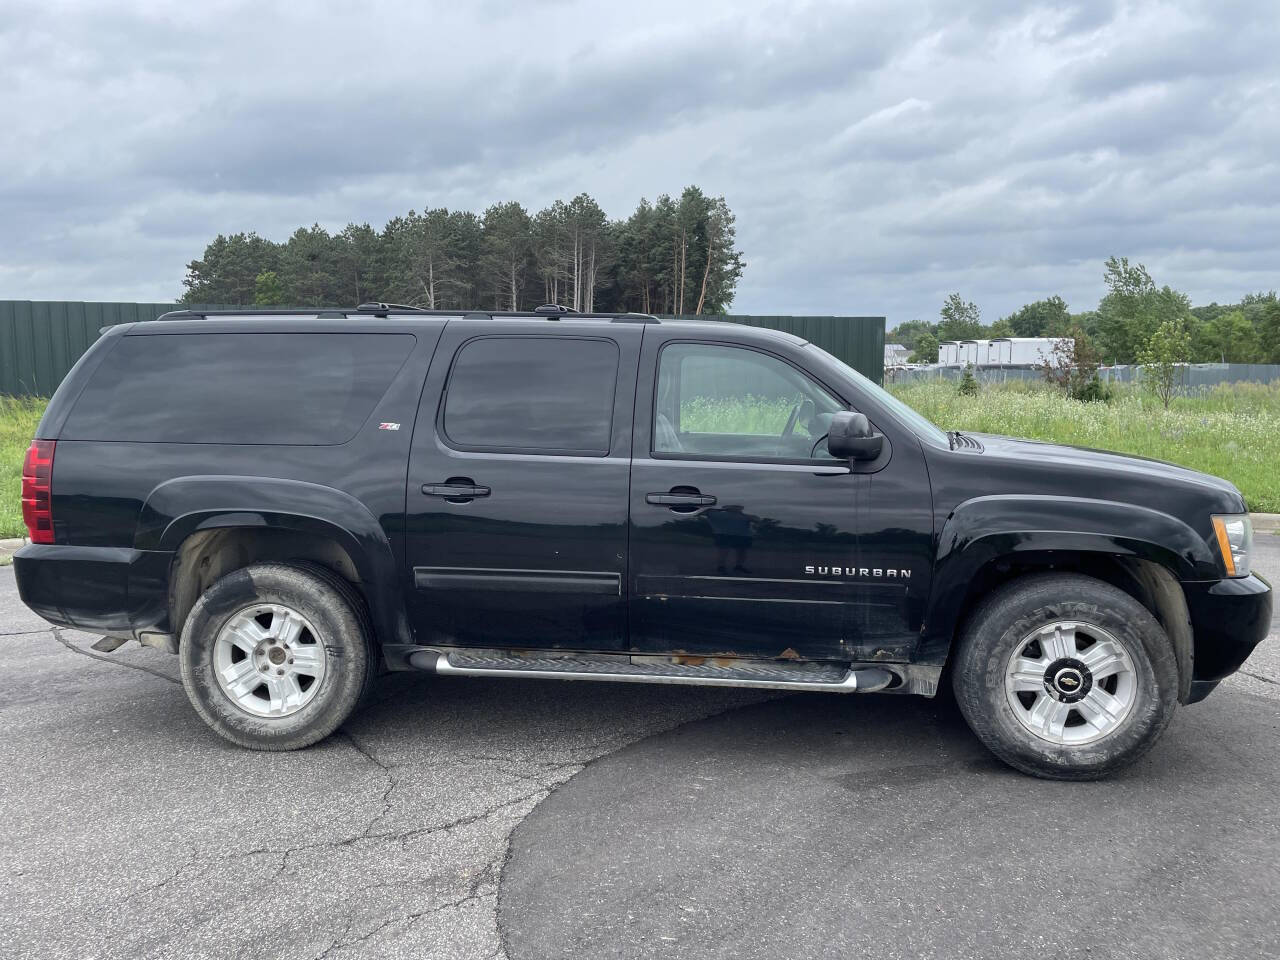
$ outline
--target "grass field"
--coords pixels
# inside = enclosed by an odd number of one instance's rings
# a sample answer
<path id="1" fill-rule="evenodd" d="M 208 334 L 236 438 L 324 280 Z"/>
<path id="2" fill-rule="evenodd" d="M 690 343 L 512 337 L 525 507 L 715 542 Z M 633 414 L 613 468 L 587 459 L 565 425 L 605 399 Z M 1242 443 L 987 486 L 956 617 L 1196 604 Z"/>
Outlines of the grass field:
<path id="1" fill-rule="evenodd" d="M 680 428 L 686 432 L 707 433 L 750 434 L 762 436 L 779 436 L 784 429 L 795 401 L 787 398 L 772 399 L 757 397 L 718 399 L 699 396 L 683 399 L 680 410 Z"/>
<path id="2" fill-rule="evenodd" d="M 1123 389 L 1111 404 L 1074 402 L 1038 384 L 1015 383 L 985 387 L 976 397 L 959 396 L 954 383 L 936 382 L 892 387 L 894 393 L 944 429 L 1003 434 L 1126 452 L 1166 460 L 1227 478 L 1239 487 L 1253 511 L 1280 512 L 1280 385 L 1235 384 L 1222 386 L 1198 396 L 1176 398 L 1167 411 L 1154 398 L 1135 389 Z M 22 536 L 20 481 L 22 462 L 46 401 L 0 396 L 0 538 Z M 780 432 L 792 403 L 761 400 L 746 412 L 717 401 L 690 403 L 680 411 L 683 428 L 713 432 L 744 430 L 744 423 L 762 434 Z"/>
<path id="3" fill-rule="evenodd" d="M 892 387 L 894 394 L 945 429 L 1002 434 L 1112 450 L 1169 461 L 1229 479 L 1242 491 L 1251 511 L 1280 512 L 1280 385 L 1228 384 L 1196 396 L 1175 398 L 1168 411 L 1151 395 L 1133 388 L 1122 389 L 1110 404 L 1074 402 L 1040 384 L 1015 383 L 984 387 L 977 396 L 959 396 L 954 383 L 936 382 Z"/>
<path id="4" fill-rule="evenodd" d="M 46 403 L 44 399 L 18 398 L 0 395 L 0 539 L 25 535 L 21 514 L 21 475 L 24 458 Z"/>

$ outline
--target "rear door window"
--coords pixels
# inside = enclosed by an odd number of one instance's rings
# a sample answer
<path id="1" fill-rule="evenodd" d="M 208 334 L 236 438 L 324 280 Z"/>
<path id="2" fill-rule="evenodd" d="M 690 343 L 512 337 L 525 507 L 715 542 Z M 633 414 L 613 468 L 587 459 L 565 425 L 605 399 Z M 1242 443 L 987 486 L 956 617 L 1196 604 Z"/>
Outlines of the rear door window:
<path id="1" fill-rule="evenodd" d="M 441 419 L 443 434 L 454 447 L 465 450 L 603 456 L 609 452 L 620 353 L 613 340 L 526 336 L 477 338 L 461 346 L 450 372 Z"/>
<path id="2" fill-rule="evenodd" d="M 97 368 L 67 419 L 60 436 L 73 440 L 296 445 L 337 445 L 352 438 L 374 410 L 416 342 L 412 334 L 276 333 L 222 333 L 214 334 L 167 334 L 123 336 Z"/>

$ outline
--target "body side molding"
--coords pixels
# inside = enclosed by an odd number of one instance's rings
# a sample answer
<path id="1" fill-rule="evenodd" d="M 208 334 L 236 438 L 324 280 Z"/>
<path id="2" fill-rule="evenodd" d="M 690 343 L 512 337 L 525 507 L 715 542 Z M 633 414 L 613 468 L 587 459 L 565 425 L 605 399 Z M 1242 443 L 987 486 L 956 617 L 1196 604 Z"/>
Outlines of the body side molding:
<path id="1" fill-rule="evenodd" d="M 414 582 L 419 589 L 459 589 L 489 591 L 554 592 L 589 593 L 622 596 L 622 578 L 620 573 L 610 572 L 454 567 L 420 567 L 414 567 Z"/>

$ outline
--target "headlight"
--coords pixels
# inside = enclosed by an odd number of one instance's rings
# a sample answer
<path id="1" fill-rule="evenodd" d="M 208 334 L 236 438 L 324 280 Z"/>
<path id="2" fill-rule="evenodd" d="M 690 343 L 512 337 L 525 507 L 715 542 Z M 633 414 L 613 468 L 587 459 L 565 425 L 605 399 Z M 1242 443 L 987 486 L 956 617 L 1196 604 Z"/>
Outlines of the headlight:
<path id="1" fill-rule="evenodd" d="M 1228 576 L 1233 577 L 1244 577 L 1250 574 L 1250 559 L 1252 540 L 1252 530 L 1250 518 L 1246 513 L 1241 515 L 1213 515 L 1212 520 L 1220 553 Z"/>

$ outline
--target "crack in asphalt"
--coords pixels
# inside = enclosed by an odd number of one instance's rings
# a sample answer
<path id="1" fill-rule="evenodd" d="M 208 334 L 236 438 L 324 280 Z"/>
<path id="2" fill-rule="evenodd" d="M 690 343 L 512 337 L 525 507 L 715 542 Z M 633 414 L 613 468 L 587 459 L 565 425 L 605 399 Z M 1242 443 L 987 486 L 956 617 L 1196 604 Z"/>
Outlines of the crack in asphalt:
<path id="1" fill-rule="evenodd" d="M 551 788 L 547 787 L 492 805 L 477 813 L 464 816 L 444 824 L 396 832 L 371 833 L 372 823 L 359 834 L 281 848 L 264 847 L 210 858 L 195 853 L 168 878 L 136 892 L 132 897 L 161 889 L 176 880 L 200 861 L 204 860 L 200 870 L 189 878 L 196 879 L 225 864 L 255 856 L 282 855 L 281 865 L 274 875 L 278 876 L 286 869 L 289 858 L 299 853 L 321 850 L 338 850 L 354 846 L 363 841 L 378 843 L 398 842 L 403 846 L 408 840 L 446 832 L 477 823 L 507 808 L 550 792 Z M 472 884 L 474 889 L 483 884 Z"/>
<path id="2" fill-rule="evenodd" d="M 71 651 L 102 662 L 143 672 L 174 684 L 181 685 L 181 681 L 162 672 L 146 666 L 113 659 L 107 656 L 86 650 L 77 646 L 63 636 L 62 628 L 55 626 L 50 626 L 49 631 L 58 642 Z"/>
<path id="3" fill-rule="evenodd" d="M 199 859 L 199 852 L 192 850 L 186 861 L 181 864 L 168 876 L 162 880 L 140 888 L 132 892 L 125 898 L 125 902 L 131 902 L 145 895 L 162 889 L 172 882 L 176 880 L 187 870 L 194 866 Z"/>
<path id="4" fill-rule="evenodd" d="M 280 856 L 280 861 L 272 873 L 273 880 L 287 872 L 293 855 L 312 851 L 345 849 L 366 841 L 377 843 L 399 843 L 403 848 L 410 840 L 447 832 L 475 824 L 505 809 L 536 798 L 540 799 L 550 793 L 555 785 L 540 783 L 537 789 L 489 806 L 478 812 L 460 817 L 443 824 L 390 832 L 375 832 L 375 828 L 390 813 L 392 793 L 399 784 L 394 765 L 385 762 L 348 730 L 342 729 L 337 733 L 346 740 L 355 752 L 386 775 L 387 783 L 382 795 L 382 808 L 358 834 L 282 848 L 262 847 L 227 855 L 208 857 L 195 850 L 165 878 L 131 892 L 125 900 L 131 902 L 163 890 L 176 881 L 198 879 L 229 863 L 260 856 Z M 467 896 L 435 908 L 391 918 L 361 936 L 348 940 L 347 935 L 354 924 L 354 919 L 319 957 L 327 957 L 334 951 L 361 943 L 394 923 L 414 922 L 432 913 L 489 896 L 496 898 L 501 865 L 507 860 L 508 849 L 505 843 L 502 853 L 486 863 L 470 880 Z M 565 766 L 581 767 L 580 764 L 545 764 L 557 774 Z M 499 940 L 499 954 L 503 948 L 501 934 L 497 927 L 495 910 L 495 934 Z M 59 636 L 59 641 L 77 652 L 86 653 Z M 524 780 L 534 779 L 507 770 L 503 773 Z M 516 762 L 509 758 L 489 757 L 493 761 Z M 487 886 L 494 886 L 493 892 L 481 892 Z M 85 653 L 95 659 L 104 658 Z"/>
<path id="5" fill-rule="evenodd" d="M 1269 684 L 1280 685 L 1280 681 L 1264 675 L 1241 669 L 1238 672 L 1243 675 Z"/>
<path id="6" fill-rule="evenodd" d="M 549 793 L 554 788 L 545 786 L 539 789 L 492 806 L 476 814 L 463 817 L 442 826 L 418 828 L 397 834 L 375 834 L 367 839 L 397 839 L 402 847 L 410 840 L 467 826 L 487 818 L 504 809 Z"/>
<path id="7" fill-rule="evenodd" d="M 518 758 L 467 754 L 466 759 L 498 764 L 503 775 L 522 781 L 537 784 L 549 790 L 559 785 L 583 769 L 586 763 L 577 761 L 554 762 L 525 760 Z M 531 763 L 541 769 L 531 773 L 523 773 L 510 767 Z M 560 776 L 568 770 L 568 777 Z"/>
<path id="8" fill-rule="evenodd" d="M 450 909 L 455 909 L 467 903 L 482 898 L 474 893 L 467 896 L 423 910 L 413 912 L 384 920 L 366 932 L 354 938 L 346 939 L 355 922 L 349 923 L 338 937 L 333 940 L 323 951 L 315 956 L 311 960 L 326 960 L 336 950 L 343 950 L 363 943 L 392 925 L 400 923 L 410 925 L 428 916 Z M 487 956 L 486 960 L 497 957 L 503 948 L 500 942 L 498 949 Z"/>
<path id="9" fill-rule="evenodd" d="M 399 779 L 395 772 L 395 766 L 381 761 L 371 749 L 361 744 L 353 733 L 343 727 L 337 732 L 345 738 L 353 749 L 365 759 L 383 772 L 387 782 L 381 797 L 382 810 L 373 816 L 362 832 L 362 838 L 368 838 L 374 829 L 390 812 L 392 807 L 391 796 L 399 785 Z M 290 854 L 286 853 L 282 862 L 281 873 L 286 868 Z"/>
<path id="10" fill-rule="evenodd" d="M 374 765 L 385 771 L 392 769 L 392 766 L 380 760 L 371 749 L 361 744 L 357 739 L 354 734 L 344 727 L 339 729 L 337 733 L 346 738 L 352 747 L 362 756 Z"/>

